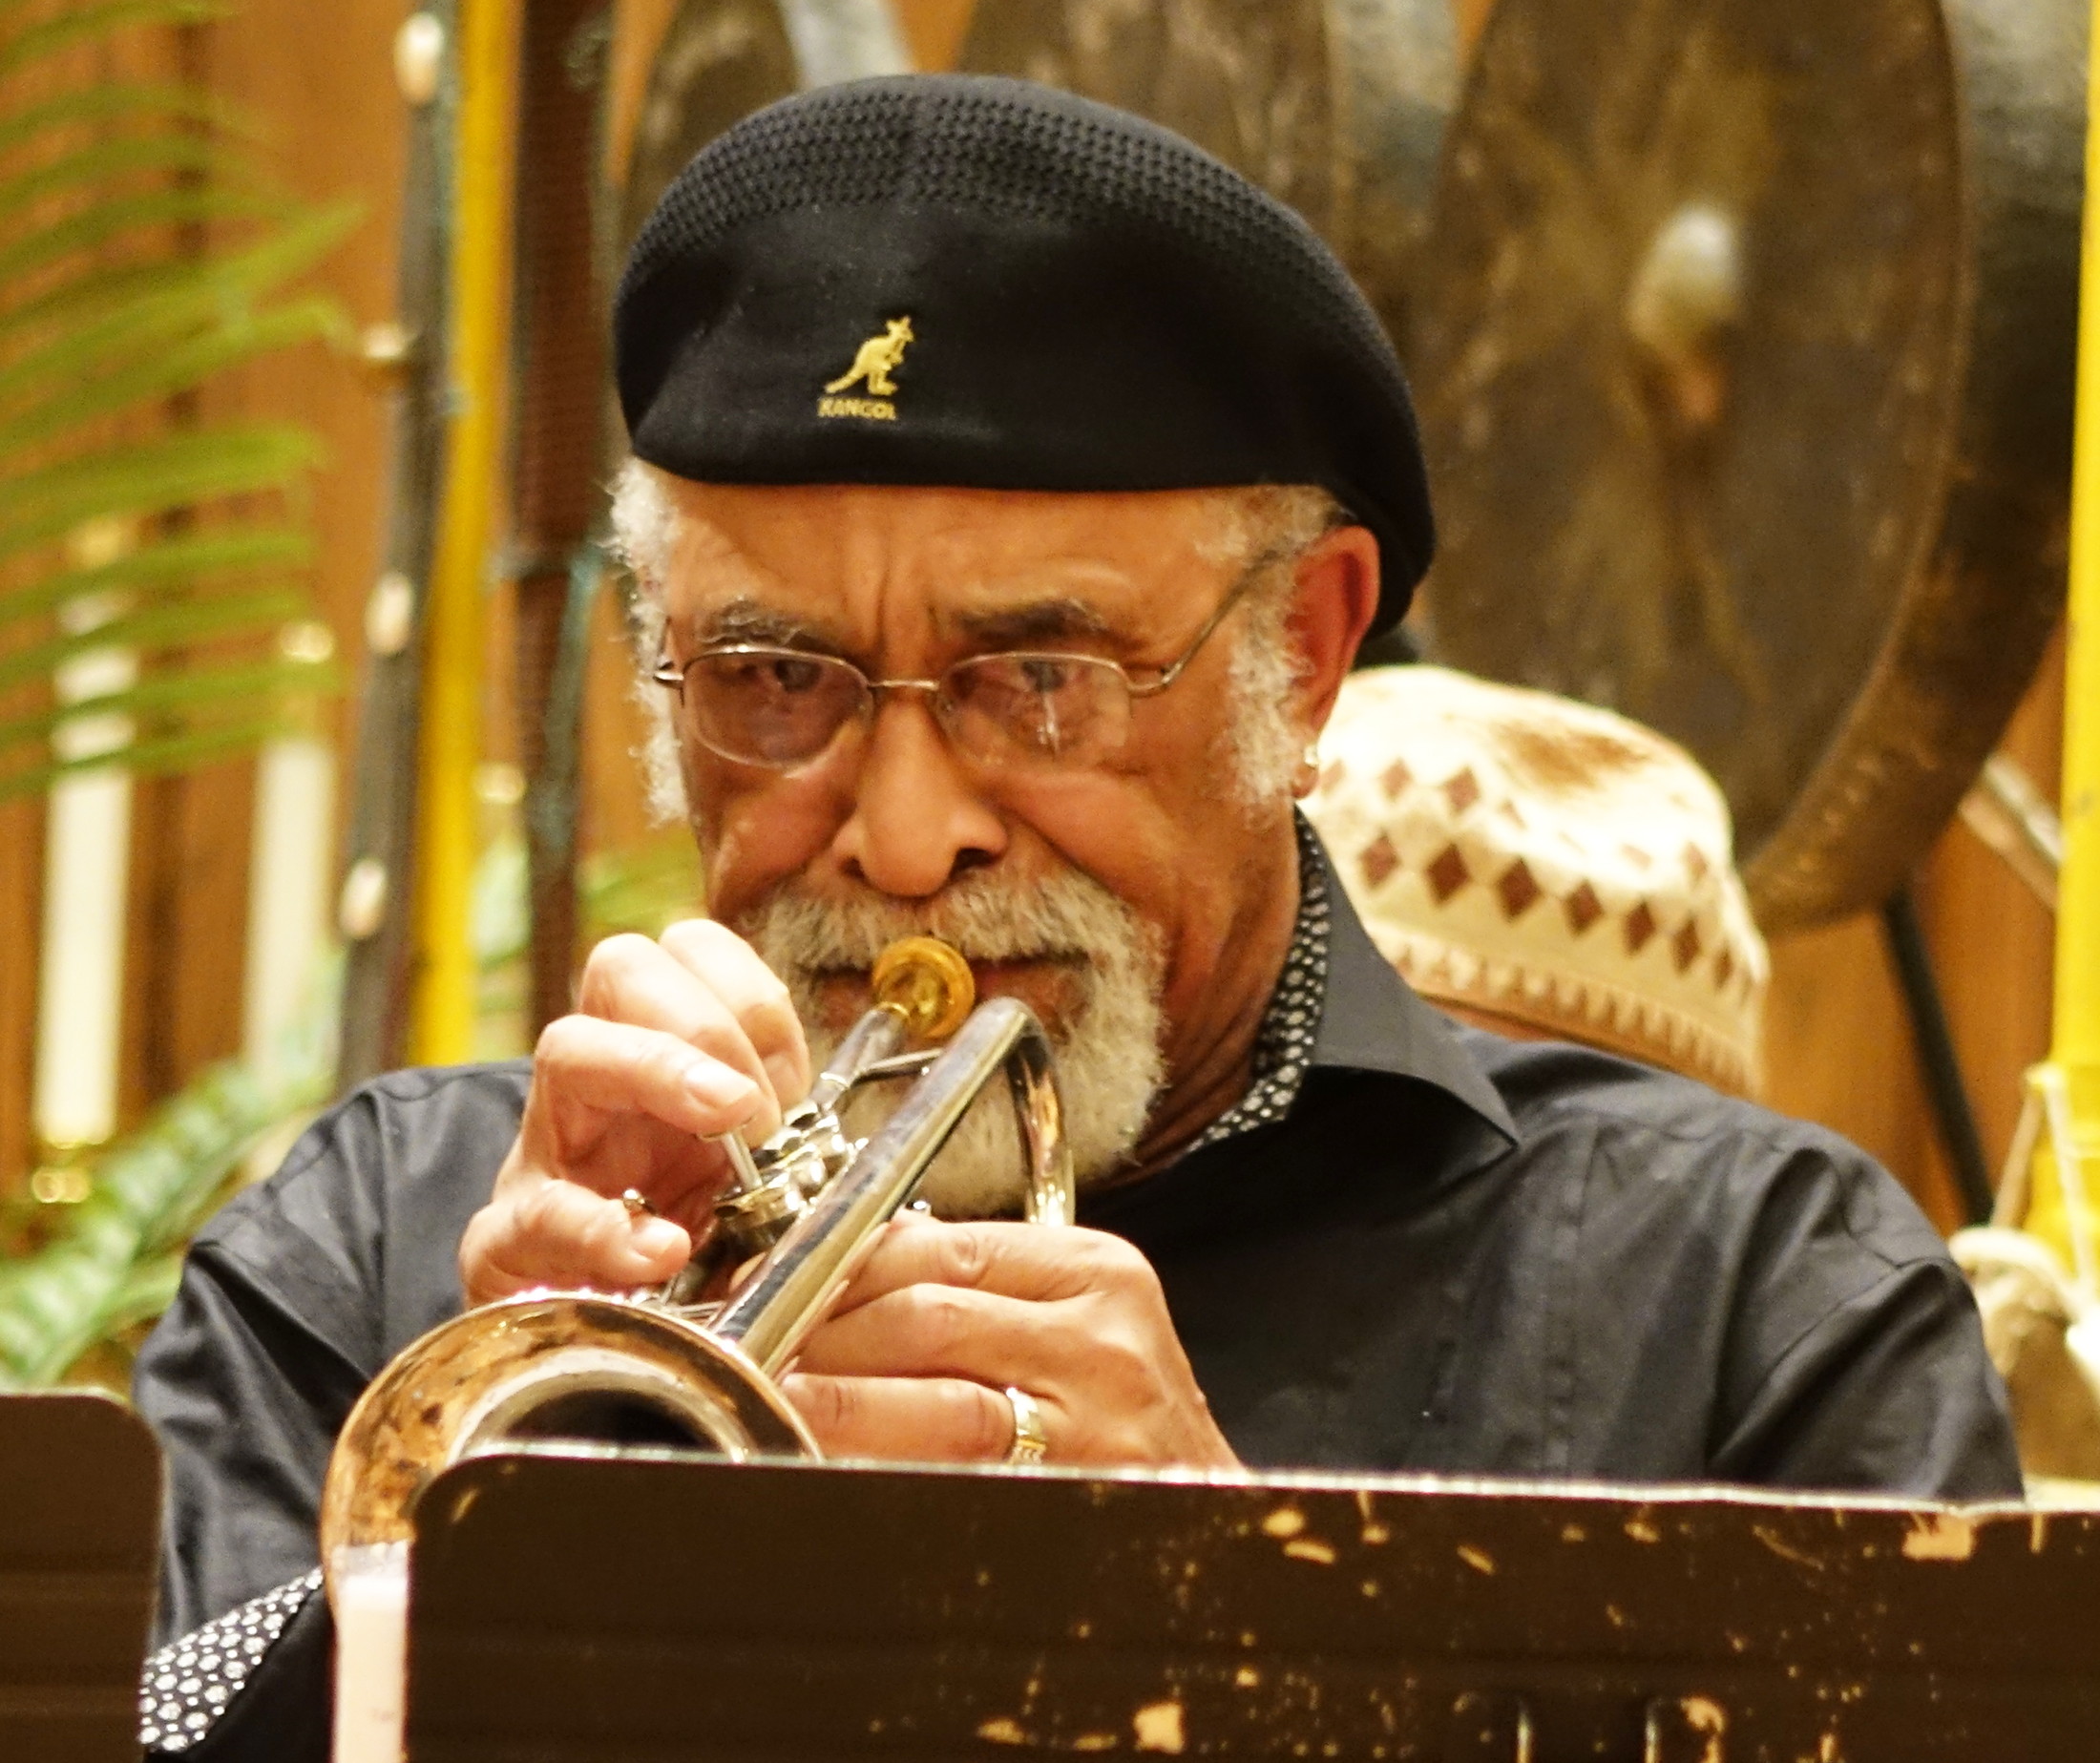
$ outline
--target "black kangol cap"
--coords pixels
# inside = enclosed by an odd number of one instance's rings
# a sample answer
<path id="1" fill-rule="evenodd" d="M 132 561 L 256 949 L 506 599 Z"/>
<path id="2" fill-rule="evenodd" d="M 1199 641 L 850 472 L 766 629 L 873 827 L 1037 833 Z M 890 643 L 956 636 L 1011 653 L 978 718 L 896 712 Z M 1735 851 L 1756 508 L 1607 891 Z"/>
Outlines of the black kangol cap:
<path id="1" fill-rule="evenodd" d="M 873 483 L 1056 491 L 1116 491 L 1304 483 L 1327 487 L 1379 540 L 1383 587 L 1375 632 L 1401 618 L 1435 545 L 1425 473 L 1405 379 L 1377 320 L 1339 262 L 1294 213 L 1179 136 L 1124 113 L 1025 81 L 943 74 L 881 79 L 822 89 L 757 112 L 705 147 L 676 178 L 639 236 L 618 294 L 615 325 L 619 389 L 636 455 L 681 477 L 731 483 Z"/>

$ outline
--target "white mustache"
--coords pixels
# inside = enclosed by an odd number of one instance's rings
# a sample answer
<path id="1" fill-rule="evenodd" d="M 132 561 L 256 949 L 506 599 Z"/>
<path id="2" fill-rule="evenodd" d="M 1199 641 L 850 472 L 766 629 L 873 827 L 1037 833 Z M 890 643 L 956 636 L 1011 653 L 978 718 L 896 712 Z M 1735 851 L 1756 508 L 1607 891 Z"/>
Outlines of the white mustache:
<path id="1" fill-rule="evenodd" d="M 909 935 L 932 935 L 947 942 L 971 961 L 1090 960 L 1106 949 L 1149 952 L 1155 940 L 1127 906 L 1092 878 L 1070 871 L 1021 883 L 986 873 L 966 875 L 930 901 L 911 904 L 884 899 L 830 900 L 800 891 L 793 882 L 775 893 L 756 916 L 749 935 L 763 958 L 789 983 L 830 974 L 867 972 L 885 947 Z"/>
<path id="2" fill-rule="evenodd" d="M 928 902 L 826 899 L 790 881 L 751 916 L 746 932 L 758 954 L 787 984 L 819 1065 L 836 1045 L 837 1032 L 823 1022 L 814 982 L 829 975 L 866 972 L 885 947 L 908 934 L 938 935 L 972 961 L 1059 960 L 1072 967 L 1078 995 L 1062 1020 L 1044 1023 L 1058 1055 L 1068 1139 L 1082 1185 L 1122 1166 L 1135 1147 L 1163 1077 L 1159 996 L 1165 968 L 1162 941 L 1125 903 L 1091 878 L 1070 869 L 1040 879 L 1017 880 L 990 871 L 970 873 Z M 928 1172 L 923 1192 L 943 1217 L 987 1217 L 1013 1210 L 1018 1204 L 1020 1164 L 1006 1096 L 987 1091 L 973 1104 L 957 1133 Z M 898 1098 L 877 1093 L 857 1100 L 854 1132 L 870 1130 Z"/>

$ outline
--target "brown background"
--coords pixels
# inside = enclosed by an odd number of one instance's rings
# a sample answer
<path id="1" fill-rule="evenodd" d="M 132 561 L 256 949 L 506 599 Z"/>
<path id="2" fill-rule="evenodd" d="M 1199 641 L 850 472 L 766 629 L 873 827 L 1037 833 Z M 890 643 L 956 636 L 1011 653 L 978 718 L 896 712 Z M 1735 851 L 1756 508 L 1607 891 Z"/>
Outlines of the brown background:
<path id="1" fill-rule="evenodd" d="M 313 197 L 357 196 L 365 220 L 325 276 L 361 325 L 389 316 L 404 129 L 390 69 L 391 37 L 408 9 L 400 0 L 247 0 L 240 17 L 140 52 L 180 54 L 260 122 L 266 150 L 284 180 Z M 224 764 L 186 783 L 142 786 L 138 794 L 123 1073 L 127 1120 L 204 1064 L 238 1049 L 251 767 Z M 1925 1108 L 1907 1026 L 1876 921 L 1862 918 L 1775 947 L 1768 1050 L 1774 1105 L 1830 1123 L 1881 1158 L 1916 1191 L 1943 1228 L 1957 1222 L 1950 1182 Z M 1958 826 L 1949 829 L 1920 872 L 1917 888 L 1989 1157 L 2001 1159 L 2016 1114 L 2018 1074 L 2048 1046 L 2052 922 L 1994 857 Z M 347 659 L 361 654 L 360 619 L 378 556 L 386 410 L 380 391 L 353 363 L 317 347 L 233 383 L 217 395 L 229 405 L 306 421 L 326 438 L 332 461 L 315 487 L 323 557 L 314 590 Z M 28 1115 L 41 856 L 39 810 L 0 807 L 0 1190 L 20 1184 L 32 1165 Z M 584 833 L 586 850 L 632 841 L 644 828 L 628 755 L 637 735 L 624 698 L 625 654 L 609 614 L 593 662 Z M 2053 798 L 2057 785 L 2062 683 L 2061 645 L 2048 661 L 2006 745 Z M 676 0 L 620 0 L 611 133 L 617 154 L 632 116 L 640 70 Z M 897 0 L 916 56 L 928 68 L 951 61 L 974 0 Z M 490 626 L 489 758 L 509 753 L 508 630 L 498 592 Z M 1476 32 L 1491 0 L 1456 0 L 1463 29 Z M 342 750 L 348 750 L 348 698 L 336 706 Z"/>

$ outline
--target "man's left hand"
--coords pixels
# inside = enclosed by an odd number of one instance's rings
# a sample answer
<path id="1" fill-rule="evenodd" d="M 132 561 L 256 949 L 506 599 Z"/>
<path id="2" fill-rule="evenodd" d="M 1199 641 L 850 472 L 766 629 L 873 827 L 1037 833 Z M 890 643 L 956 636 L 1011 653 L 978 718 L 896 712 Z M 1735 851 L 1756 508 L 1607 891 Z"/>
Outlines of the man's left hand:
<path id="1" fill-rule="evenodd" d="M 1070 1466 L 1233 1466 L 1237 1460 L 1213 1420 L 1173 1329 L 1156 1273 L 1139 1251 L 1120 1238 L 1093 1230 L 1006 1223 L 946 1224 L 906 1216 L 892 1222 L 827 1320 L 808 1339 L 785 1389 L 828 1455 L 928 1461 L 1002 1461 L 1015 1440 L 1015 1416 L 1004 1389 L 1016 1386 L 1037 1399 L 1050 1463 Z"/>

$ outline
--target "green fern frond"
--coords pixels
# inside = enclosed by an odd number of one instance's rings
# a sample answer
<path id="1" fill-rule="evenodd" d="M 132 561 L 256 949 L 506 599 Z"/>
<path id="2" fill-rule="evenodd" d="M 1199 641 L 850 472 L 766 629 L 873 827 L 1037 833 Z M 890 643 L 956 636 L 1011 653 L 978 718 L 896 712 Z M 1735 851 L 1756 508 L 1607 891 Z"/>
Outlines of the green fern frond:
<path id="1" fill-rule="evenodd" d="M 306 607 L 305 596 L 289 586 L 267 591 L 152 604 L 83 631 L 66 633 L 0 656 L 0 694 L 28 682 L 49 678 L 58 667 L 81 655 L 116 648 L 179 648 L 187 650 L 225 635 L 273 628 L 300 617 Z M 16 724 L 0 724 L 0 746 L 18 737 Z"/>
<path id="2" fill-rule="evenodd" d="M 336 302 L 295 286 L 350 230 L 356 208 L 297 203 L 271 183 L 254 151 L 254 130 L 206 91 L 162 80 L 94 78 L 97 56 L 79 57 L 84 75 L 65 85 L 63 55 L 130 33 L 202 23 L 226 15 L 219 0 L 0 0 L 0 77 L 49 63 L 63 88 L 0 95 L 0 558 L 12 581 L 0 594 L 0 693 L 25 698 L 0 724 L 0 798 L 17 797 L 99 766 L 151 772 L 212 761 L 288 726 L 288 701 L 334 687 L 333 671 L 259 656 L 282 624 L 311 613 L 287 576 L 311 558 L 300 528 L 307 476 L 322 460 L 317 439 L 303 427 L 258 421 L 176 422 L 170 406 L 232 370 L 313 340 L 342 341 L 348 324 Z M 99 648 L 122 648 L 136 659 L 136 683 L 90 703 L 37 703 L 32 695 L 68 660 Z M 118 716 L 135 719 L 134 739 L 117 752 L 83 760 L 59 738 L 70 724 Z M 117 593 L 115 619 L 89 633 L 51 627 L 80 596 Z M 64 556 L 71 541 L 105 533 L 123 555 L 89 562 Z"/>
<path id="3" fill-rule="evenodd" d="M 302 732 L 307 725 L 305 719 L 275 706 L 266 712 L 247 714 L 224 724 L 158 739 L 136 741 L 116 754 L 53 762 L 0 779 L 0 803 L 40 795 L 66 779 L 116 770 L 140 778 L 184 774 L 203 766 L 251 752 L 267 742 Z"/>
<path id="4" fill-rule="evenodd" d="M 137 349 L 156 338 L 174 337 L 240 310 L 312 267 L 342 241 L 363 212 L 356 203 L 338 203 L 316 211 L 269 233 L 243 249 L 208 258 L 179 257 L 115 267 L 94 266 L 76 279 L 0 312 L 0 340 L 57 330 L 57 341 L 18 354 L 0 378 L 10 394 L 40 373 L 65 373 L 73 361 L 102 348 Z M 52 353 L 61 346 L 72 354 Z"/>
<path id="5" fill-rule="evenodd" d="M 65 92 L 0 117 L 0 156 L 10 154 L 66 129 L 107 127 L 112 124 L 175 122 L 192 129 L 206 129 L 224 136 L 253 141 L 258 134 L 249 119 L 209 91 L 174 85 L 141 82 L 99 84 Z"/>
<path id="6" fill-rule="evenodd" d="M 205 186 L 116 196 L 32 230 L 10 242 L 0 245 L 0 284 L 13 283 L 85 253 L 104 249 L 116 241 L 158 228 L 178 229 L 231 220 L 284 221 L 304 211 L 302 205 L 281 193 L 262 189 Z"/>
<path id="7" fill-rule="evenodd" d="M 169 400 L 295 344 L 346 334 L 340 308 L 296 284 L 350 229 L 355 210 L 302 203 L 275 184 L 254 155 L 254 131 L 208 93 L 164 82 L 84 79 L 53 92 L 64 55 L 126 32 L 204 23 L 226 15 L 218 0 L 0 0 L 0 692 L 12 700 L 0 728 L 0 802 L 114 766 L 143 775 L 195 769 L 301 725 L 303 705 L 336 683 L 332 667 L 278 658 L 267 640 L 311 608 L 294 581 L 315 552 L 303 514 L 305 480 L 323 454 L 305 428 L 260 420 L 181 426 L 164 416 Z M 164 1307 L 175 1287 L 179 1246 L 261 1135 L 325 1094 L 331 1061 L 319 1056 L 270 1081 L 237 1063 L 217 1067 L 93 1165 L 90 1199 L 38 1216 L 58 1228 L 36 1253 L 0 1265 L 0 1387 L 46 1384 Z M 137 658 L 136 683 L 79 703 L 52 703 L 43 683 L 71 660 L 112 647 Z M 129 718 L 134 738 L 116 753 L 66 758 L 65 727 L 94 718 Z M 113 616 L 92 631 L 65 630 L 65 607 L 105 594 Z M 68 542 L 105 530 L 121 542 L 99 547 Z M 35 81 L 6 79 L 37 66 Z"/>
<path id="8" fill-rule="evenodd" d="M 309 1031 L 292 1043 L 283 1075 L 266 1079 L 238 1060 L 213 1067 L 140 1128 L 88 1164 L 89 1198 L 78 1207 L 43 1209 L 61 1224 L 42 1249 L 10 1263 L 0 1257 L 0 1388 L 40 1387 L 93 1367 L 111 1370 L 110 1348 L 166 1309 L 178 1282 L 181 1248 L 189 1234 L 228 1192 L 242 1162 L 259 1143 L 326 1099 L 332 1062 L 322 1036 Z M 592 937 L 628 929 L 652 934 L 691 911 L 701 892 L 697 859 L 690 840 L 668 832 L 633 849 L 597 854 L 579 874 L 582 918 Z M 514 1008 L 522 995 L 516 965 L 524 948 L 523 850 L 514 838 L 493 845 L 476 871 L 475 943 L 485 1008 Z M 316 1022 L 333 1022 L 333 1004 L 325 990 L 315 1006 Z"/>
<path id="9" fill-rule="evenodd" d="M 0 559 L 61 538 L 88 521 L 110 516 L 145 517 L 219 498 L 281 488 L 299 479 L 324 458 L 319 441 L 307 429 L 287 424 L 253 423 L 177 433 L 0 478 Z"/>
<path id="10" fill-rule="evenodd" d="M 190 390 L 215 375 L 254 358 L 315 339 L 346 340 L 347 328 L 334 301 L 313 296 L 261 314 L 230 316 L 210 330 L 146 354 L 117 369 L 51 388 L 42 401 L 10 420 L 0 421 L 0 451 L 37 446 L 95 418 L 111 416 Z M 69 342 L 53 353 L 72 356 L 81 352 Z"/>
<path id="11" fill-rule="evenodd" d="M 617 934 L 632 932 L 654 937 L 673 923 L 700 913 L 705 887 L 693 839 L 682 829 L 658 834 L 637 847 L 594 854 L 583 862 L 578 876 L 579 906 L 585 941 L 593 943 Z"/>
<path id="12" fill-rule="evenodd" d="M 77 699 L 0 723 L 0 750 L 27 740 L 42 738 L 70 723 L 121 717 L 136 717 L 191 707 L 207 711 L 222 707 L 238 715 L 286 692 L 310 692 L 325 682 L 328 676 L 318 674 L 314 663 L 301 661 L 275 661 L 240 666 L 194 667 L 155 675 L 124 690 Z"/>
<path id="13" fill-rule="evenodd" d="M 172 1296 L 181 1241 L 222 1194 L 246 1153 L 275 1125 L 324 1097 L 327 1081 L 319 1066 L 270 1082 L 236 1060 L 213 1068 L 158 1111 L 151 1121 L 89 1165 L 90 1196 L 66 1215 L 58 1234 L 35 1254 L 0 1267 L 0 1388 L 33 1388 L 54 1383 L 94 1344 L 112 1333 L 158 1313 Z"/>
<path id="14" fill-rule="evenodd" d="M 0 75 L 11 73 L 82 43 L 94 42 L 123 31 L 142 28 L 206 24 L 228 16 L 228 9 L 215 0 L 106 0 L 100 5 L 73 7 L 26 27 L 0 43 Z"/>
<path id="15" fill-rule="evenodd" d="M 257 524 L 226 530 L 184 533 L 148 542 L 110 563 L 56 572 L 32 585 L 0 595 L 0 632 L 14 624 L 42 619 L 57 607 L 86 597 L 181 587 L 201 593 L 226 587 L 257 574 L 284 572 L 311 563 L 316 550 L 311 533 L 304 528 Z"/>
<path id="16" fill-rule="evenodd" d="M 239 184 L 246 161 L 228 144 L 202 134 L 170 132 L 158 135 L 116 137 L 82 148 L 0 182 L 0 222 L 38 205 L 105 185 L 149 176 L 215 178 Z"/>

